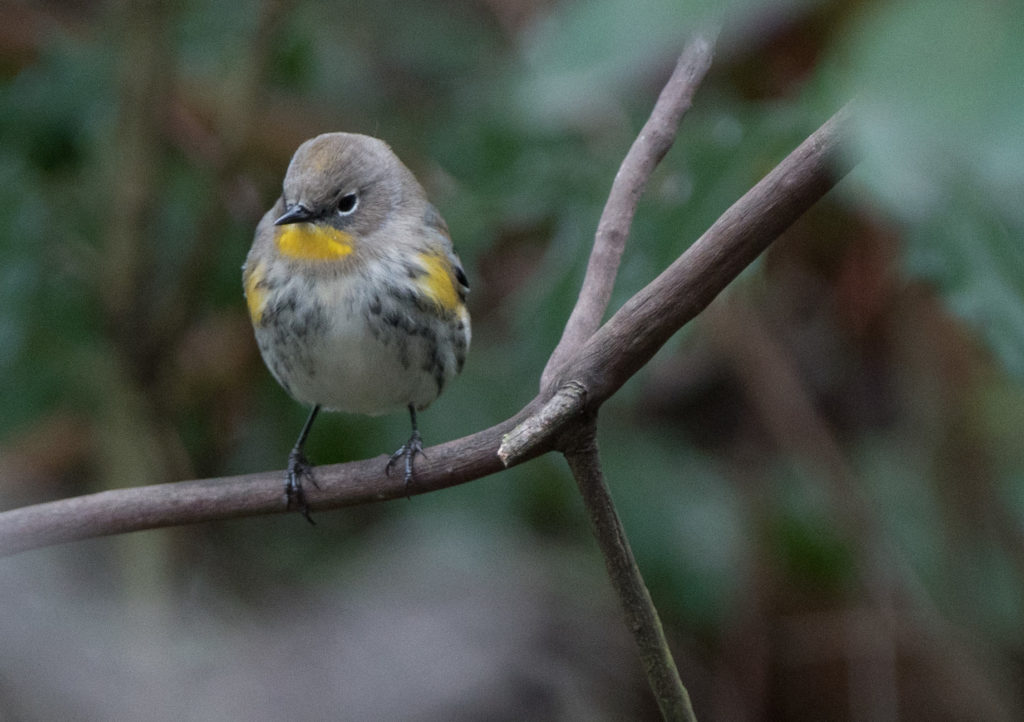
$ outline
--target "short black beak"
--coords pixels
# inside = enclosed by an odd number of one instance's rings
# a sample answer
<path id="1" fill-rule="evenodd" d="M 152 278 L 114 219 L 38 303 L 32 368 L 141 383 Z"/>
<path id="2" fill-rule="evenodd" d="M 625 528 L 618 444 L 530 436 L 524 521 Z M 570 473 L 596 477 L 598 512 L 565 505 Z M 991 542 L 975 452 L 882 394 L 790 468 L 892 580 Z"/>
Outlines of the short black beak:
<path id="1" fill-rule="evenodd" d="M 313 215 L 312 211 L 306 207 L 300 204 L 295 204 L 289 208 L 286 212 L 274 221 L 274 225 L 283 225 L 308 221 L 312 219 Z"/>

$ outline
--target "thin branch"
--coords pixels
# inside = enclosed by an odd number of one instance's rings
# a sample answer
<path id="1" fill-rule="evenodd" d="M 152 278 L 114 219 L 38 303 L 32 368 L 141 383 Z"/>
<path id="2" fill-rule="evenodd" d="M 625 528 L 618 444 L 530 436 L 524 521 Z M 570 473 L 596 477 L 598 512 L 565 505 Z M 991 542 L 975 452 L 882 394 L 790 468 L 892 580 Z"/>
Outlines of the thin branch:
<path id="1" fill-rule="evenodd" d="M 547 390 L 560 367 L 564 365 L 573 354 L 599 327 L 607 307 L 638 202 L 653 170 L 672 146 L 682 117 L 691 107 L 693 97 L 711 64 L 715 39 L 709 34 L 696 36 L 683 51 L 650 116 L 625 157 L 615 178 L 599 222 L 586 273 L 579 296 L 561 337 L 542 374 L 541 389 Z"/>
<path id="2" fill-rule="evenodd" d="M 573 435 L 564 452 L 590 517 L 593 531 L 602 552 L 610 579 L 624 611 L 627 625 L 638 645 L 641 661 L 664 720 L 696 721 L 688 693 L 680 678 L 658 614 L 642 577 L 606 484 L 600 462 L 596 440 L 596 420 L 592 415 Z"/>
<path id="3" fill-rule="evenodd" d="M 117 489 L 23 507 L 0 513 L 0 557 L 49 545 L 126 532 L 286 512 L 282 499 L 283 470 Z M 492 428 L 428 449 L 417 458 L 415 482 L 407 488 L 401 475 L 385 475 L 386 455 L 365 460 L 315 467 L 317 486 L 308 485 L 306 493 L 310 509 L 318 511 L 406 497 L 464 483 L 505 469 L 495 453 L 504 435 L 539 406 L 531 402 L 520 414 Z M 522 463 L 551 449 L 539 443 L 514 463 Z"/>
<path id="4" fill-rule="evenodd" d="M 596 409 L 652 357 L 668 338 L 700 312 L 779 235 L 851 169 L 855 161 L 842 153 L 840 147 L 851 113 L 848 105 L 839 111 L 731 207 L 705 233 L 665 271 L 633 297 L 576 352 L 571 364 L 558 370 L 560 375 L 551 380 L 551 387 L 560 389 L 569 384 L 585 393 L 587 408 Z M 530 441 L 546 445 L 570 418 L 566 416 L 550 416 L 548 431 L 528 418 L 522 423 L 531 433 L 516 436 L 514 449 L 506 448 L 506 455 L 531 454 Z"/>
<path id="5" fill-rule="evenodd" d="M 852 167 L 853 161 L 839 152 L 840 141 L 847 129 L 850 110 L 844 109 L 823 125 L 718 220 L 691 248 L 649 285 L 626 303 L 584 346 L 559 375 L 558 387 L 571 380 L 586 390 L 586 407 L 595 409 L 648 361 L 670 336 L 702 309 L 797 217 L 809 208 Z M 280 499 L 281 471 L 258 474 L 129 488 L 57 501 L 0 513 L 0 554 L 120 532 L 284 511 Z M 416 482 L 409 492 L 422 493 L 463 483 L 504 469 L 496 453 L 505 435 L 539 411 L 554 392 L 533 399 L 518 415 L 492 428 L 429 449 L 417 462 Z M 315 511 L 405 496 L 402 481 L 385 477 L 383 456 L 369 460 L 316 468 L 320 489 L 309 489 L 310 507 Z M 572 417 L 562 417 L 515 459 L 517 464 L 551 450 Z"/>
<path id="6" fill-rule="evenodd" d="M 746 267 L 752 262 L 788 227 L 838 182 L 855 164 L 854 159 L 842 152 L 841 143 L 847 132 L 852 111 L 848 104 L 834 115 L 725 212 L 696 242 L 652 282 L 632 297 L 579 350 L 572 364 L 561 371 L 556 386 L 573 379 L 587 390 L 589 406 L 598 407 L 647 362 L 675 332 L 700 312 Z"/>
<path id="7" fill-rule="evenodd" d="M 503 438 L 497 454 L 503 465 L 507 467 L 518 463 L 526 456 L 530 455 L 532 449 L 540 443 L 550 440 L 552 428 L 563 428 L 574 416 L 578 416 L 583 411 L 586 400 L 586 389 L 579 385 L 570 382 L 561 387 L 544 405 L 539 411 L 517 426 Z"/>

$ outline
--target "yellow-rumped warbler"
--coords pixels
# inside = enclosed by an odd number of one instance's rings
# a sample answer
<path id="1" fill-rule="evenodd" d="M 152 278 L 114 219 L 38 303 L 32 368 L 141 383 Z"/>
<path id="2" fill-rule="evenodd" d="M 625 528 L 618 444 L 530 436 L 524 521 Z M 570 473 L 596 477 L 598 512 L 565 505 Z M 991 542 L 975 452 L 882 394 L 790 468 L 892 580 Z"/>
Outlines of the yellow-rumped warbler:
<path id="1" fill-rule="evenodd" d="M 470 318 L 465 304 L 468 283 L 442 217 L 429 202 L 420 184 L 383 141 L 359 134 L 328 133 L 304 142 L 293 156 L 283 183 L 283 195 L 260 221 L 243 269 L 244 290 L 259 349 L 270 372 L 293 398 L 313 407 L 289 456 L 285 486 L 285 502 L 310 518 L 302 489 L 302 476 L 311 477 L 312 466 L 304 455 L 304 444 L 320 408 L 376 415 L 407 407 L 412 421 L 412 437 L 389 458 L 385 471 L 404 458 L 405 484 L 410 484 L 415 455 L 423 450 L 415 413 L 426 408 L 462 368 L 470 341 Z"/>

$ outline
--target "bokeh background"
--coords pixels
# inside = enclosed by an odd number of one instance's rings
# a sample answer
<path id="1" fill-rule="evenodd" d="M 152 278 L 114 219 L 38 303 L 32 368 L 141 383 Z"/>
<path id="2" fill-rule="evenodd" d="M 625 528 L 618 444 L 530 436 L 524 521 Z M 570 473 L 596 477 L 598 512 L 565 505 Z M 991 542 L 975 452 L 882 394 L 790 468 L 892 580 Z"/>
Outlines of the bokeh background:
<path id="1" fill-rule="evenodd" d="M 1019 1 L 847 0 L 718 3 L 674 0 L 601 0 L 93 2 L 0 2 L 0 509 L 125 486 L 281 468 L 306 413 L 276 386 L 257 355 L 240 290 L 240 269 L 257 220 L 276 198 L 289 156 L 302 140 L 328 130 L 360 131 L 387 139 L 422 181 L 448 221 L 470 278 L 475 340 L 465 372 L 420 420 L 428 444 L 457 437 L 504 420 L 530 399 L 574 300 L 610 181 L 690 33 L 713 18 L 723 23 L 715 65 L 640 206 L 612 308 L 649 281 L 795 145 L 851 97 L 859 101 L 853 144 L 866 160 L 604 407 L 599 432 L 610 485 L 702 720 L 998 720 L 1024 716 L 1024 9 Z M 500 475 L 415 499 L 318 514 L 314 529 L 295 514 L 203 525 L 72 544 L 0 560 L 0 719 L 274 720 L 278 719 L 553 720 L 651 719 L 657 716 L 564 462 L 552 455 Z M 406 437 L 406 417 L 322 417 L 308 446 L 314 460 L 327 464 L 389 452 Z"/>

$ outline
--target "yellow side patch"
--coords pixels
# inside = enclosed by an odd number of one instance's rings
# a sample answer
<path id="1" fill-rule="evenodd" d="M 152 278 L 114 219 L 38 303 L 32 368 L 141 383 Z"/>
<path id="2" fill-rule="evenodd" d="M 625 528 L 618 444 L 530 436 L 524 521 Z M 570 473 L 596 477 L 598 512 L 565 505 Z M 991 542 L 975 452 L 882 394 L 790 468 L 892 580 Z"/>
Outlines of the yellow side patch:
<path id="1" fill-rule="evenodd" d="M 452 270 L 444 258 L 438 255 L 430 254 L 420 254 L 418 259 L 426 271 L 426 275 L 419 278 L 417 282 L 421 290 L 445 311 L 454 312 L 459 304 L 458 294 L 454 283 Z"/>
<path id="2" fill-rule="evenodd" d="M 353 252 L 353 239 L 351 235 L 332 227 L 308 223 L 294 223 L 275 228 L 275 239 L 277 247 L 282 254 L 290 258 L 308 260 L 338 260 Z"/>
<path id="3" fill-rule="evenodd" d="M 250 269 L 247 266 L 244 283 L 246 300 L 252 323 L 257 326 L 261 321 L 266 302 L 266 293 L 262 285 L 265 275 L 265 268 L 262 263 L 258 263 Z"/>

